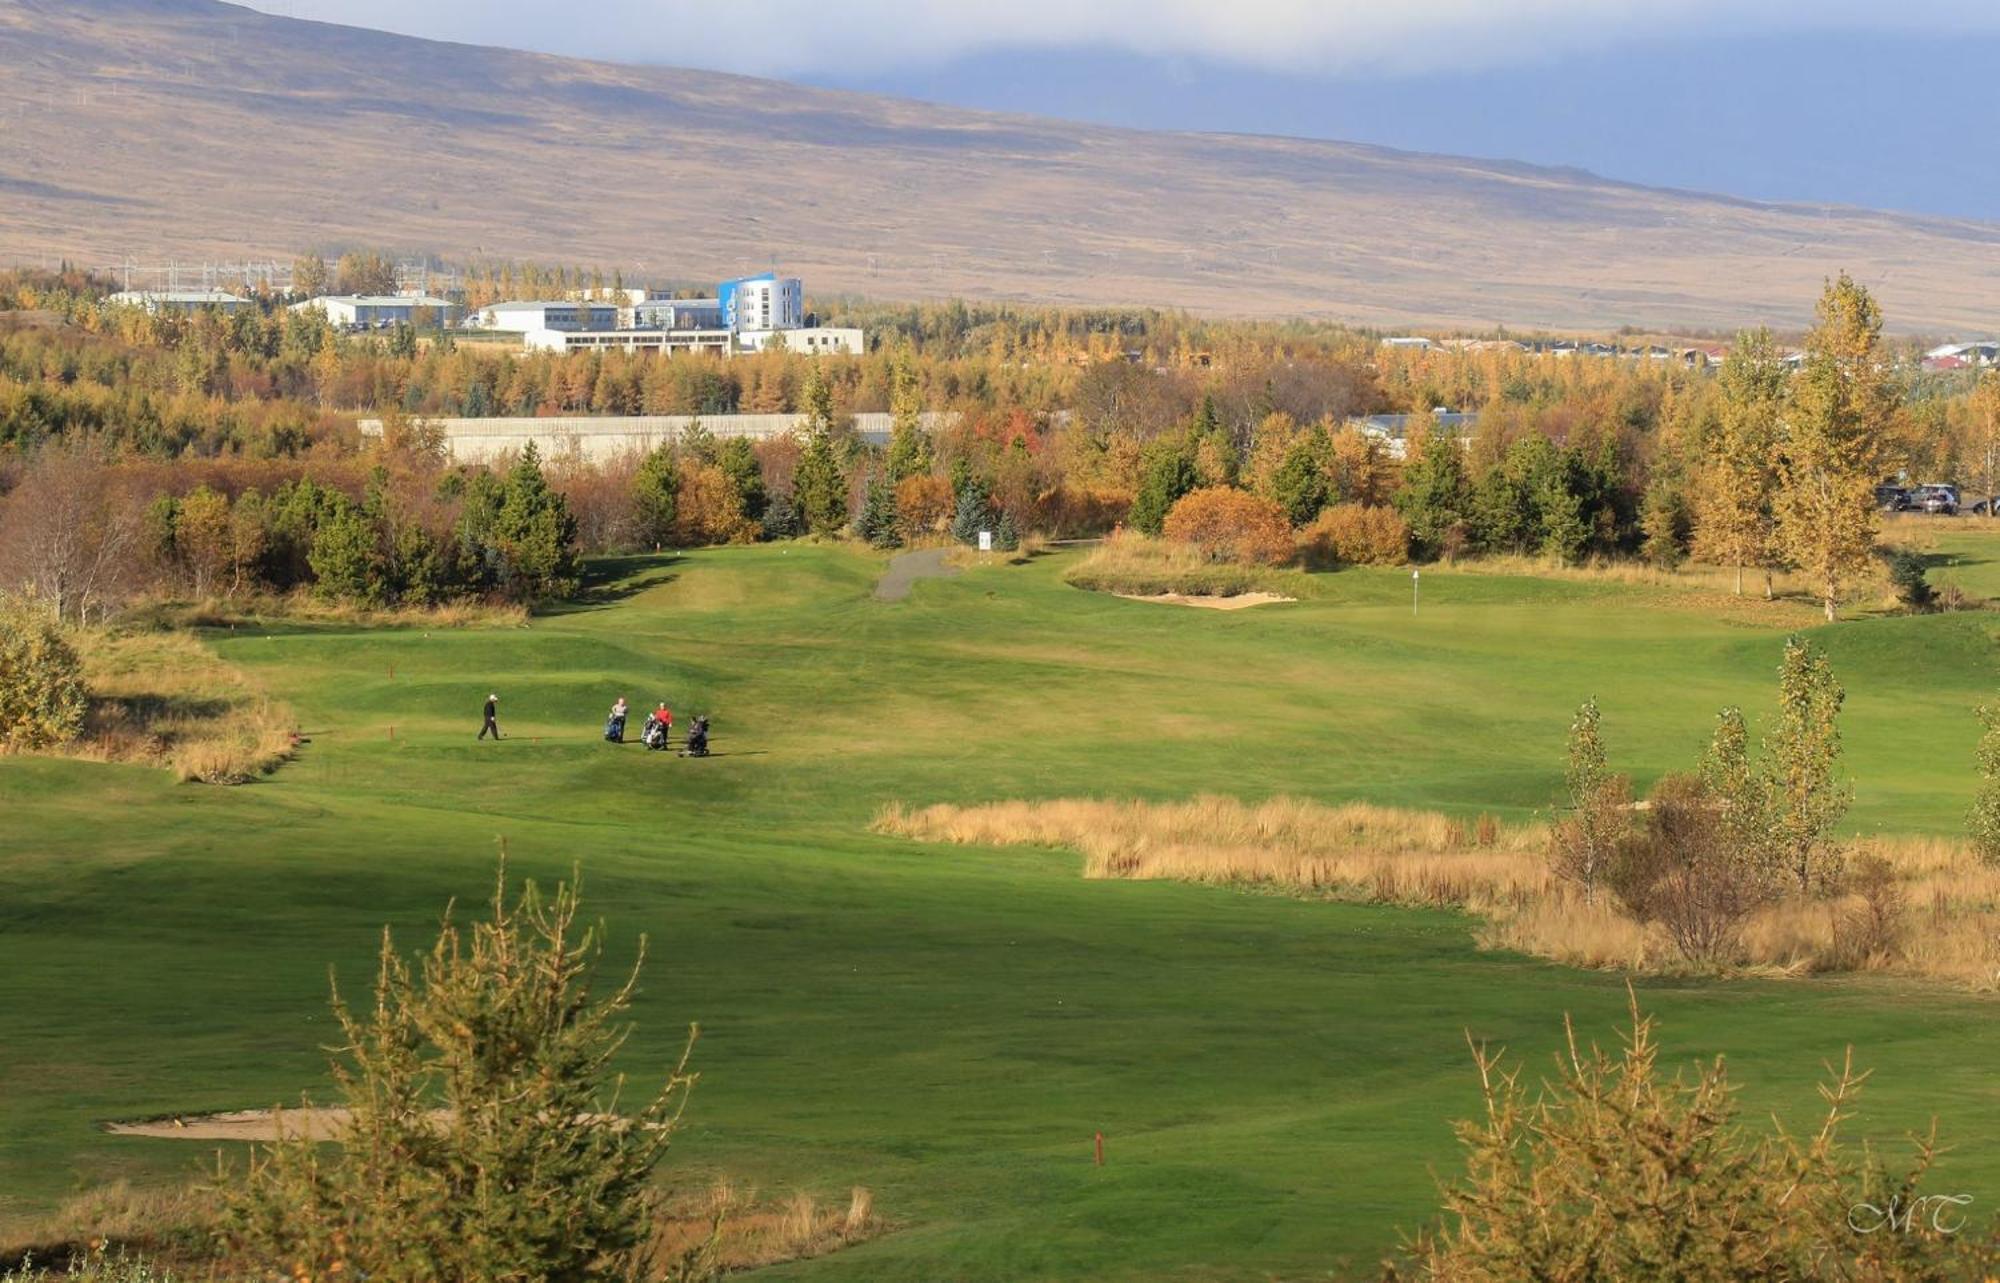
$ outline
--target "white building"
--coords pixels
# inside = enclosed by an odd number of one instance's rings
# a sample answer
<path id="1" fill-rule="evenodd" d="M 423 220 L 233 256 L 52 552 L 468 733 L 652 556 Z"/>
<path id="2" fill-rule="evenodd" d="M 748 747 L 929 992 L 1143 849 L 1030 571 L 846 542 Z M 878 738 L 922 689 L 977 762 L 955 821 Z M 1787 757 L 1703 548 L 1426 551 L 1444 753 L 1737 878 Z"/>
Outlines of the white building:
<path id="1" fill-rule="evenodd" d="M 107 300 L 110 304 L 141 307 L 150 314 L 168 313 L 186 315 L 211 307 L 226 313 L 232 313 L 249 305 L 249 300 L 222 290 L 170 291 L 126 290 L 111 294 Z"/>
<path id="2" fill-rule="evenodd" d="M 724 329 L 722 306 L 718 298 L 683 299 L 649 298 L 633 304 L 624 310 L 620 322 L 622 328 L 671 330 Z"/>
<path id="3" fill-rule="evenodd" d="M 614 350 L 663 353 L 708 352 L 726 355 L 731 351 L 732 334 L 724 329 L 695 329 L 681 330 L 645 329 L 566 330 L 542 329 L 529 332 L 524 337 L 525 350 L 561 353 L 596 350 Z"/>
<path id="4" fill-rule="evenodd" d="M 550 300 L 546 301 L 511 301 L 492 304 L 479 310 L 469 322 L 472 326 L 497 332 L 527 334 L 547 330 L 567 332 L 582 331 L 607 331 L 617 328 L 620 322 L 620 306 L 614 302 L 590 302 L 571 300 Z"/>
<path id="5" fill-rule="evenodd" d="M 865 349 L 864 334 L 860 328 L 821 327 L 801 327 L 796 328 L 738 332 L 737 337 L 741 350 L 758 351 L 781 348 L 809 355 L 828 355 L 837 354 L 862 355 Z"/>
<path id="6" fill-rule="evenodd" d="M 455 322 L 460 309 L 448 300 L 424 295 L 351 296 L 317 296 L 291 306 L 294 311 L 317 310 L 323 312 L 331 323 L 350 328 L 387 328 L 399 324 L 415 324 L 419 318 L 418 313 L 424 312 L 431 323 L 443 325 Z"/>

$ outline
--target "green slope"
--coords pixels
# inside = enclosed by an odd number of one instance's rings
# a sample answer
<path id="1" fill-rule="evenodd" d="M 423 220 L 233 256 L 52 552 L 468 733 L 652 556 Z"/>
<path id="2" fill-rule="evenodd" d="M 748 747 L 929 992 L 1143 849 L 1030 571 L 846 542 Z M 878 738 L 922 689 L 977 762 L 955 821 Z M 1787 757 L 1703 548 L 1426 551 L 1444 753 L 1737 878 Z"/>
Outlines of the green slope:
<path id="1" fill-rule="evenodd" d="M 383 922 L 414 946 L 447 900 L 482 895 L 500 836 L 523 871 L 550 878 L 580 864 L 621 959 L 644 932 L 652 952 L 631 1068 L 662 1064 L 689 1020 L 703 1023 L 699 1090 L 672 1171 L 832 1196 L 867 1183 L 899 1232 L 769 1278 L 1307 1278 L 1369 1265 L 1434 1204 L 1430 1173 L 1453 1162 L 1449 1122 L 1474 1106 L 1466 1032 L 1546 1064 L 1568 1010 L 1588 1034 L 1614 1036 L 1624 981 L 1474 950 L 1463 918 L 1158 884 L 1084 882 L 1065 853 L 927 848 L 866 832 L 880 803 L 1068 795 L 1305 794 L 1527 816 L 1555 790 L 1569 711 L 1596 694 L 1617 763 L 1644 779 L 1692 759 L 1720 703 L 1767 708 L 1783 634 L 1774 624 L 1653 589 L 1429 572 L 1415 619 L 1401 572 L 1353 572 L 1316 580 L 1314 600 L 1227 614 L 1123 601 L 1064 588 L 1061 556 L 922 584 L 901 604 L 868 599 L 880 559 L 842 550 L 781 545 L 619 565 L 621 600 L 497 631 L 239 631 L 214 642 L 296 706 L 313 742 L 276 780 L 234 791 L 184 787 L 142 770 L 18 759 L 0 766 L 0 1213 L 34 1210 L 83 1181 L 184 1171 L 201 1147 L 102 1135 L 99 1119 L 286 1101 L 323 1085 L 326 968 L 359 987 Z M 1642 983 L 1675 1058 L 1728 1053 L 1751 1111 L 1806 1116 L 1818 1067 L 1851 1042 L 1875 1069 L 1865 1124 L 1885 1138 L 1939 1115 L 1954 1140 L 1940 1184 L 1999 1199 L 2000 1096 L 1983 1067 L 2000 1049 L 1985 999 L 1875 982 Z M 1857 827 L 1950 832 L 1970 796 L 1971 706 L 1996 683 L 1991 621 L 1959 615 L 1861 620 L 1819 632 L 1847 686 Z M 695 763 L 598 742 L 603 710 L 619 694 L 716 714 L 718 757 Z M 508 742 L 475 744 L 479 702 L 498 689 Z M 1110 1162 L 1090 1164 L 1091 1134 L 1102 1129 Z"/>

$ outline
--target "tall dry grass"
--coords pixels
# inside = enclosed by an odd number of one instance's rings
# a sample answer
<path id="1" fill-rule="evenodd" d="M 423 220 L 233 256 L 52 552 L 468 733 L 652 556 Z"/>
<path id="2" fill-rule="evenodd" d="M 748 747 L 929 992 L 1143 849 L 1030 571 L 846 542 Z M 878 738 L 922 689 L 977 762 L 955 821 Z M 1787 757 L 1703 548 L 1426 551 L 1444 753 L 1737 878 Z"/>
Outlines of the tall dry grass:
<path id="1" fill-rule="evenodd" d="M 1352 803 L 1333 806 L 1282 796 L 1259 804 L 1205 795 L 1179 803 L 1080 799 L 1001 801 L 973 806 L 883 807 L 874 821 L 875 830 L 927 842 L 992 846 L 1030 845 L 1079 851 L 1087 877 L 1157 879 L 1276 889 L 1345 900 L 1464 910 L 1483 917 L 1474 935 L 1484 947 L 1513 950 L 1578 967 L 1659 973 L 1690 970 L 1660 926 L 1635 921 L 1606 894 L 1589 901 L 1547 871 L 1548 829 L 1543 823 L 1503 825 L 1488 815 L 1471 824 L 1436 813 Z M 1870 838 L 1854 845 L 1850 868 L 1875 855 L 1887 863 L 1887 890 L 1864 896 L 1857 878 L 1847 892 L 1816 900 L 1783 899 L 1761 908 L 1746 922 L 1736 955 L 1724 969 L 1776 976 L 1865 971 L 1939 979 L 1977 989 L 2000 989 L 2000 869 L 1982 864 L 1968 843 L 1940 838 Z"/>
<path id="2" fill-rule="evenodd" d="M 134 762 L 168 767 L 183 781 L 228 784 L 247 782 L 276 769 L 296 751 L 295 721 L 288 707 L 269 698 L 243 672 L 221 660 L 190 632 L 113 629 L 82 633 L 78 643 L 92 702 L 83 737 L 65 750 L 69 755 L 100 761 Z"/>
<path id="3" fill-rule="evenodd" d="M 191 601 L 176 599 L 147 602 L 125 611 L 120 620 L 128 625 L 172 629 L 229 629 L 285 622 L 372 627 L 416 627 L 446 629 L 478 627 L 524 627 L 531 616 L 527 607 L 515 603 L 455 600 L 432 606 L 370 607 L 347 602 L 329 602 L 303 591 L 284 595 L 262 594 Z"/>
<path id="4" fill-rule="evenodd" d="M 998 802 L 973 807 L 935 806 L 913 811 L 892 803 L 875 818 L 876 830 L 926 841 L 999 846 L 1032 845 L 1077 849 L 1085 858 L 1085 876 L 1177 880 L 1221 884 L 1260 885 L 1381 902 L 1484 910 L 1528 902 L 1545 893 L 1550 877 L 1538 855 L 1546 839 L 1540 826 L 1502 826 L 1488 816 L 1475 826 L 1442 815 L 1354 803 L 1334 807 L 1284 796 L 1253 804 L 1206 794 L 1187 801 L 1162 803 L 1082 799 Z"/>
<path id="5" fill-rule="evenodd" d="M 783 1199 L 767 1199 L 721 1178 L 708 1188 L 665 1199 L 660 1204 L 635 1277 L 645 1279 L 707 1278 L 822 1256 L 881 1234 L 888 1226 L 875 1212 L 872 1192 L 864 1186 L 853 1187 L 844 1203 L 822 1203 L 804 1191 Z"/>
<path id="6" fill-rule="evenodd" d="M 1303 575 L 1259 566 L 1215 563 L 1193 544 L 1152 538 L 1130 531 L 1122 531 L 1101 541 L 1094 549 L 1064 573 L 1065 583 L 1088 590 L 1140 596 L 1174 593 L 1196 596 L 1235 596 L 1249 592 L 1271 590 L 1293 595 Z"/>

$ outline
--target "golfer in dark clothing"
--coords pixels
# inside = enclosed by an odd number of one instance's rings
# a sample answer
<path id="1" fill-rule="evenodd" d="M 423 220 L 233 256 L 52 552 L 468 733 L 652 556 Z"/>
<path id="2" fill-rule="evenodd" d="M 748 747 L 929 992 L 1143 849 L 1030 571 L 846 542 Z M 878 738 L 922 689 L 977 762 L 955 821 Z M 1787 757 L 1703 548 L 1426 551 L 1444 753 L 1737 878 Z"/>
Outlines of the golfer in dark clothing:
<path id="1" fill-rule="evenodd" d="M 500 730 L 497 724 L 497 694 L 490 694 L 484 706 L 484 722 L 478 738 L 483 741 L 489 733 L 497 740 L 501 737 Z"/>

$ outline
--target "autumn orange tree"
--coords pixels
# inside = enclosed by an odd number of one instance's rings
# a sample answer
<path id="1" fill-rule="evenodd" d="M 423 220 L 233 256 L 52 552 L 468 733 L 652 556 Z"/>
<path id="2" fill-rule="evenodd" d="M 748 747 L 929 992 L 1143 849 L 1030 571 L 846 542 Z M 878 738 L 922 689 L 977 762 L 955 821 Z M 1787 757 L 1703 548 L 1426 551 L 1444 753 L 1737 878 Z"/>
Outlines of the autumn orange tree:
<path id="1" fill-rule="evenodd" d="M 1283 508 L 1273 501 L 1229 486 L 1213 486 L 1193 491 L 1176 502 L 1165 518 L 1162 532 L 1167 539 L 1197 547 L 1212 561 L 1245 564 L 1279 565 L 1295 554 L 1290 523 Z"/>

